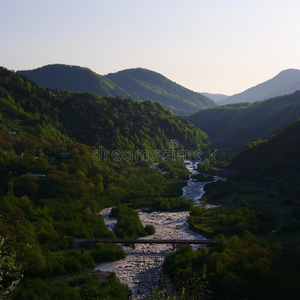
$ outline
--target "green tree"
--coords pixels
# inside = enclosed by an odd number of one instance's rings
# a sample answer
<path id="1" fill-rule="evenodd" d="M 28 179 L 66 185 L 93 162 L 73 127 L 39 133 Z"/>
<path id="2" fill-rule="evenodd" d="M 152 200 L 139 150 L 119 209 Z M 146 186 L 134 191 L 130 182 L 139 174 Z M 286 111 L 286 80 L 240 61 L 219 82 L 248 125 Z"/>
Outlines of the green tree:
<path id="1" fill-rule="evenodd" d="M 14 249 L 6 242 L 4 238 L 0 236 L 0 299 L 3 299 L 14 290 L 19 283 L 22 277 L 23 277 L 21 265 L 17 262 L 16 253 Z"/>

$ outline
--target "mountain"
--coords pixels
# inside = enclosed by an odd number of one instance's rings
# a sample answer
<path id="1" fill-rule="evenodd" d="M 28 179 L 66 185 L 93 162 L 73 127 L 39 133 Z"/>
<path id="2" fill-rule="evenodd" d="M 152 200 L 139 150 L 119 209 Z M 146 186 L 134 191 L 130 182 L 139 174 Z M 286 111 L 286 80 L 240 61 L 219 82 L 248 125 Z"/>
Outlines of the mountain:
<path id="1" fill-rule="evenodd" d="M 296 90 L 300 90 L 300 70 L 294 69 L 288 69 L 281 72 L 275 77 L 256 86 L 250 88 L 241 93 L 236 94 L 225 99 L 220 101 L 219 104 L 222 105 L 234 103 L 245 102 L 254 102 L 260 100 L 264 100 L 273 97 L 295 92 Z"/>
<path id="2" fill-rule="evenodd" d="M 245 144 L 258 138 L 264 139 L 279 132 L 290 123 L 296 121 L 300 115 L 300 90 L 295 93 L 252 103 L 247 103 L 231 104 L 203 110 L 196 113 L 188 117 L 189 121 L 206 132 L 213 143 L 215 147 L 235 148 L 244 146 Z"/>
<path id="3" fill-rule="evenodd" d="M 224 100 L 229 97 L 228 95 L 220 94 L 214 94 L 203 92 L 201 94 L 211 99 L 216 102 L 220 102 L 220 101 Z"/>
<path id="4" fill-rule="evenodd" d="M 87 68 L 76 66 L 63 65 L 59 64 L 55 64 L 53 65 L 48 65 L 34 70 L 22 71 L 17 71 L 17 74 L 24 76 L 36 83 L 38 85 L 44 87 L 48 87 L 53 89 L 64 90 L 69 90 L 73 92 L 91 92 L 103 96 L 108 96 L 113 95 L 117 96 L 124 97 L 128 96 L 125 91 L 112 82 L 107 78 L 103 76 L 99 75 Z"/>
<path id="5" fill-rule="evenodd" d="M 190 174 L 176 150 L 207 150 L 210 145 L 206 135 L 182 117 L 176 116 L 160 104 L 149 101 L 139 103 L 133 100 L 114 97 L 101 97 L 92 93 L 75 93 L 67 91 L 59 91 L 41 87 L 25 78 L 0 67 L 0 272 L 0 299 L 11 297 L 17 299 L 41 298 L 41 290 L 45 299 L 86 299 L 92 294 L 98 299 L 110 298 L 119 299 L 129 299 L 131 293 L 127 285 L 121 284 L 115 274 L 101 279 L 93 270 L 93 265 L 99 262 L 121 259 L 127 254 L 121 248 L 107 245 L 98 250 L 81 251 L 76 239 L 103 238 L 115 238 L 115 234 L 108 229 L 100 212 L 105 208 L 119 205 L 116 229 L 116 234 L 132 238 L 153 234 L 154 226 L 143 226 L 135 209 L 174 211 L 191 209 L 193 201 L 180 196 Z M 160 168 L 155 169 L 150 167 L 153 162 L 161 162 Z M 63 276 L 63 282 L 56 283 L 55 279 Z M 155 156 L 145 157 L 146 152 Z M 7 295 L 15 289 L 15 294 Z M 164 153 L 166 160 L 161 159 Z"/>
<path id="6" fill-rule="evenodd" d="M 208 107 L 212 107 L 216 105 L 212 100 L 200 94 L 187 89 L 175 83 L 158 73 L 140 68 L 130 69 L 106 75 L 110 80 L 128 92 L 133 99 L 140 100 L 151 100 L 162 103 L 167 108 L 173 111 L 174 113 L 182 115 L 188 115 L 200 109 L 203 109 Z"/>
<path id="7" fill-rule="evenodd" d="M 53 89 L 68 90 L 75 92 L 91 92 L 101 96 L 129 97 L 135 100 L 140 101 L 150 100 L 161 103 L 168 109 L 179 115 L 189 115 L 201 109 L 214 106 L 217 104 L 210 99 L 200 94 L 187 89 L 175 83 L 158 73 L 148 70 L 139 68 L 126 70 L 104 76 L 97 74 L 89 69 L 76 66 L 71 66 L 59 64 L 55 64 L 42 67 L 37 69 L 26 71 L 17 71 L 17 74 L 24 76 L 43 87 L 48 87 Z"/>
<path id="8" fill-rule="evenodd" d="M 278 179 L 283 177 L 290 178 L 290 182 L 292 179 L 299 192 L 300 164 L 300 120 L 288 125 L 280 132 L 276 135 L 264 141 L 258 141 L 251 143 L 237 155 L 234 158 L 230 166 L 231 170 L 235 170 L 241 173 L 253 176 L 264 176 Z"/>
<path id="9" fill-rule="evenodd" d="M 40 136 L 51 136 L 61 140 L 67 140 L 71 139 L 92 146 L 102 146 L 106 149 L 112 150 L 129 150 L 133 151 L 144 150 L 151 152 L 162 149 L 169 149 L 170 140 L 177 140 L 179 149 L 183 147 L 189 150 L 200 150 L 205 151 L 210 145 L 206 134 L 194 126 L 184 118 L 175 115 L 158 103 L 146 101 L 140 103 L 133 100 L 113 97 L 104 98 L 91 93 L 77 93 L 57 91 L 40 87 L 26 79 L 1 68 L 0 73 L 0 128 L 6 132 L 15 131 L 23 131 Z"/>

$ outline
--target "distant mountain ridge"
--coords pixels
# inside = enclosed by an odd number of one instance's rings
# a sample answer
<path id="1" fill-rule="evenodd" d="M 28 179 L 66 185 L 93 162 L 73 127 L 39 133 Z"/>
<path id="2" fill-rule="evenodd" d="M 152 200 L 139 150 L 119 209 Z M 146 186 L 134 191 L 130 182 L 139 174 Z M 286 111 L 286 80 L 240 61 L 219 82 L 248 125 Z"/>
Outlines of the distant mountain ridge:
<path id="1" fill-rule="evenodd" d="M 73 92 L 91 92 L 103 96 L 117 95 L 121 97 L 127 97 L 128 93 L 109 80 L 109 79 L 94 72 L 87 68 L 76 66 L 57 64 L 49 65 L 32 70 L 17 71 L 17 74 L 24 76 L 31 80 L 40 86 L 61 90 L 69 90 Z"/>
<path id="2" fill-rule="evenodd" d="M 167 108 L 178 114 L 182 114 L 189 115 L 193 111 L 215 106 L 217 105 L 210 99 L 200 94 L 183 87 L 174 82 L 173 82 L 162 75 L 156 72 L 140 68 L 136 68 L 117 72 L 106 75 L 110 80 L 128 92 L 133 99 L 140 100 L 153 100 L 162 103 Z"/>
<path id="3" fill-rule="evenodd" d="M 215 102 L 207 97 L 183 87 L 168 79 L 162 75 L 156 72 L 140 68 L 123 70 L 116 73 L 111 73 L 105 76 L 100 75 L 87 68 L 58 64 L 44 66 L 38 69 L 23 71 L 17 71 L 18 74 L 26 77 L 42 87 L 48 87 L 53 89 L 68 90 L 75 92 L 91 92 L 101 96 L 116 96 L 126 98 L 131 98 L 135 100 L 142 101 L 150 100 L 160 103 L 178 115 L 189 115 L 201 109 L 216 106 Z"/>
<path id="4" fill-rule="evenodd" d="M 295 92 L 296 90 L 300 90 L 300 70 L 294 69 L 289 69 L 282 71 L 277 75 L 269 80 L 248 89 L 243 92 L 230 96 L 225 99 L 218 102 L 218 104 L 223 105 L 234 103 L 250 102 L 254 102 L 259 100 L 263 100 L 278 96 Z"/>
<path id="5" fill-rule="evenodd" d="M 226 99 L 226 98 L 230 97 L 230 96 L 222 94 L 215 94 L 203 92 L 201 92 L 201 94 L 209 98 L 218 103 L 219 102 Z"/>

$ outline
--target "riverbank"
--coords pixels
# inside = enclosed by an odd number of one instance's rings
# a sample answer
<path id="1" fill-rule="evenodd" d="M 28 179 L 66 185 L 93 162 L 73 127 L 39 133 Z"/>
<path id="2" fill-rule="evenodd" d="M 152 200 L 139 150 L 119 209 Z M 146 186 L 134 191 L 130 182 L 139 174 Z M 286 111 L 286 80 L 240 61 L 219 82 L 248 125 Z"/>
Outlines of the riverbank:
<path id="1" fill-rule="evenodd" d="M 209 240 L 212 240 L 213 238 L 213 237 L 209 232 L 202 230 L 198 228 L 193 225 L 189 224 L 188 226 L 190 230 L 196 233 L 198 233 L 205 238 Z"/>
<path id="2" fill-rule="evenodd" d="M 144 293 L 149 293 L 145 287 L 149 285 L 149 278 L 155 274 L 160 277 L 160 270 L 166 255 L 173 252 L 173 248 L 171 244 L 137 244 L 134 250 L 132 247 L 122 246 L 128 255 L 122 260 L 98 265 L 95 269 L 104 272 L 115 272 L 122 283 L 126 283 L 132 291 L 132 299 L 138 299 L 141 287 Z M 144 227 L 147 224 L 155 226 L 156 232 L 150 237 L 153 239 L 168 239 L 172 238 L 181 239 L 211 239 L 211 236 L 207 233 L 192 227 L 190 228 L 188 223 L 189 211 L 163 212 L 156 211 L 152 212 L 139 211 L 139 217 Z M 183 195 L 186 199 L 192 199 L 196 205 L 201 204 L 201 198 L 204 194 L 204 186 L 209 182 L 200 182 L 190 177 L 187 181 L 187 185 L 182 189 Z M 113 230 L 117 220 L 109 217 L 111 208 L 106 208 L 100 212 L 104 219 L 106 226 L 111 230 Z M 186 168 L 193 174 L 198 174 L 197 169 L 197 162 L 185 161 Z M 197 249 L 202 246 L 197 245 L 191 245 L 193 249 Z M 214 181 L 220 179 L 220 177 L 214 177 Z M 206 203 L 208 208 L 212 207 Z"/>

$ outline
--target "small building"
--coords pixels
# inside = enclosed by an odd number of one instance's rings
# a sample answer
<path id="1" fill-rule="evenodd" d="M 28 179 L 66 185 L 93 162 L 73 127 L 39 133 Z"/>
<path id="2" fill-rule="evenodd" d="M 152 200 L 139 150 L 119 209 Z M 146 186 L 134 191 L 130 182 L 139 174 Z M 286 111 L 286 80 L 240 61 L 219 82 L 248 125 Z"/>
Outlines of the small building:
<path id="1" fill-rule="evenodd" d="M 61 155 L 61 159 L 63 160 L 67 160 L 69 156 L 70 153 L 68 152 L 61 152 L 60 155 Z"/>
<path id="2" fill-rule="evenodd" d="M 59 154 L 63 157 L 68 157 L 70 153 L 68 152 L 63 152 Z"/>
<path id="3" fill-rule="evenodd" d="M 29 173 L 25 174 L 19 177 L 31 177 L 29 176 L 33 177 L 36 177 L 40 179 L 45 179 L 46 175 L 42 174 L 36 174 Z"/>

